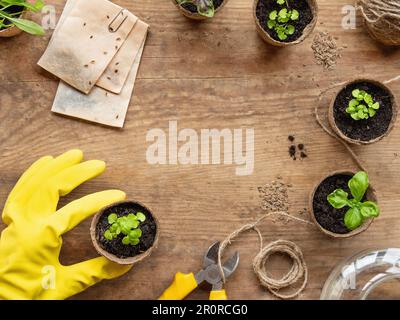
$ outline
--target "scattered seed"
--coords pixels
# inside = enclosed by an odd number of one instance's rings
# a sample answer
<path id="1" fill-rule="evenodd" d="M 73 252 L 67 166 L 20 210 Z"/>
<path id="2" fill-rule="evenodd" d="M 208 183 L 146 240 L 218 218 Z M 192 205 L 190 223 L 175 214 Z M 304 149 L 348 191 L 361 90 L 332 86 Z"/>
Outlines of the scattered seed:
<path id="1" fill-rule="evenodd" d="M 91 34 L 90 39 L 93 39 L 93 35 L 92 36 Z"/>
<path id="2" fill-rule="evenodd" d="M 117 70 L 116 68 L 115 73 L 118 73 L 118 69 Z"/>
<path id="3" fill-rule="evenodd" d="M 111 18 L 109 16 L 109 15 L 107 15 L 107 19 Z"/>
<path id="4" fill-rule="evenodd" d="M 115 65 L 118 66 L 119 64 L 119 62 L 116 62 Z"/>
<path id="5" fill-rule="evenodd" d="M 102 53 L 105 55 L 109 54 L 105 51 Z"/>
<path id="6" fill-rule="evenodd" d="M 115 40 L 117 41 L 121 41 L 121 38 L 119 37 Z"/>
<path id="7" fill-rule="evenodd" d="M 111 77 L 108 76 L 107 79 L 110 80 L 111 80 Z"/>
<path id="8" fill-rule="evenodd" d="M 92 83 L 93 82 L 89 81 L 89 85 L 92 85 Z"/>
<path id="9" fill-rule="evenodd" d="M 288 188 L 290 188 L 289 184 L 284 183 L 281 178 L 278 177 L 278 179 L 258 188 L 259 194 L 261 201 L 261 209 L 271 212 L 278 211 L 288 211 L 289 207 Z"/>
<path id="10" fill-rule="evenodd" d="M 85 26 L 86 26 L 86 22 L 82 25 Z"/>
<path id="11" fill-rule="evenodd" d="M 108 96 L 108 92 L 106 90 L 105 95 Z"/>
<path id="12" fill-rule="evenodd" d="M 93 60 L 89 63 L 94 64 L 95 64 L 95 60 Z"/>
<path id="13" fill-rule="evenodd" d="M 85 64 L 84 67 L 87 68 L 88 68 L 88 64 Z"/>
<path id="14" fill-rule="evenodd" d="M 119 117 L 119 115 L 117 115 L 116 118 L 117 120 Z"/>
<path id="15" fill-rule="evenodd" d="M 118 46 L 116 44 L 115 49 L 118 49 Z"/>

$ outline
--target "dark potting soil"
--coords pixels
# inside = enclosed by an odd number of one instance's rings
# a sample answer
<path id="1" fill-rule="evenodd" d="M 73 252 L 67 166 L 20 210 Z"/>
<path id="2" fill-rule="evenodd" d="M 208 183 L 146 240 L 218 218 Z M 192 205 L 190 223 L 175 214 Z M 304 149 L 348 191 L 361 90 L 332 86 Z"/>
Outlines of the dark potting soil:
<path id="1" fill-rule="evenodd" d="M 22 13 L 24 7 L 13 5 L 15 6 L 11 6 L 3 11 L 9 14 Z M 4 23 L 8 25 L 8 24 L 12 24 L 11 23 L 9 20 L 5 19 Z M 13 17 L 19 18 L 18 17 L 22 14 L 18 14 Z M 6 29 L 6 27 L 0 27 L 0 30 Z"/>
<path id="2" fill-rule="evenodd" d="M 339 174 L 327 178 L 319 185 L 315 192 L 313 200 L 313 205 L 314 215 L 318 223 L 325 229 L 337 234 L 345 234 L 351 231 L 344 225 L 344 217 L 349 207 L 338 209 L 333 208 L 329 203 L 327 199 L 328 195 L 336 189 L 342 189 L 349 194 L 349 197 L 352 197 L 348 186 L 348 182 L 352 177 L 351 175 Z"/>
<path id="3" fill-rule="evenodd" d="M 383 88 L 369 82 L 357 82 L 349 85 L 342 90 L 338 95 L 334 103 L 334 109 L 333 113 L 335 122 L 340 131 L 349 138 L 362 141 L 369 141 L 384 135 L 387 131 L 393 115 L 392 104 L 389 92 Z M 365 120 L 355 120 L 344 110 L 348 107 L 349 101 L 353 99 L 352 91 L 356 89 L 364 90 L 373 96 L 374 101 L 380 103 L 380 109 L 378 109 L 375 116 Z"/>
<path id="4" fill-rule="evenodd" d="M 284 6 L 278 5 L 276 0 L 260 0 L 257 5 L 256 10 L 256 15 L 262 28 L 275 40 L 281 42 L 291 42 L 295 41 L 301 37 L 305 28 L 312 22 L 313 18 L 313 14 L 311 9 L 306 0 L 287 0 L 288 5 L 290 9 L 296 9 L 299 13 L 299 19 L 294 21 L 289 22 L 295 27 L 295 31 L 293 35 L 289 35 L 287 39 L 283 40 L 279 39 L 274 29 L 268 29 L 267 23 L 269 19 L 269 15 L 272 11 L 276 10 L 279 12 Z"/>
<path id="5" fill-rule="evenodd" d="M 148 250 L 153 245 L 156 235 L 157 227 L 153 217 L 147 209 L 138 204 L 126 203 L 128 204 L 122 204 L 106 209 L 100 218 L 96 227 L 96 238 L 100 246 L 106 251 L 115 255 L 120 258 L 132 257 Z M 107 240 L 104 236 L 104 232 L 111 226 L 108 222 L 108 216 L 112 213 L 116 213 L 118 217 L 124 216 L 130 213 L 136 214 L 137 212 L 141 212 L 146 216 L 146 220 L 139 225 L 139 227 L 142 231 L 142 235 L 139 244 L 135 246 L 122 244 L 122 239 L 124 236 L 122 233 L 112 240 Z"/>
<path id="6" fill-rule="evenodd" d="M 195 5 L 191 3 L 185 3 L 181 5 L 182 7 L 183 8 L 193 13 L 197 13 L 198 11 L 196 5 Z M 214 8 L 215 10 L 221 6 L 224 1 L 225 0 L 213 0 Z"/>

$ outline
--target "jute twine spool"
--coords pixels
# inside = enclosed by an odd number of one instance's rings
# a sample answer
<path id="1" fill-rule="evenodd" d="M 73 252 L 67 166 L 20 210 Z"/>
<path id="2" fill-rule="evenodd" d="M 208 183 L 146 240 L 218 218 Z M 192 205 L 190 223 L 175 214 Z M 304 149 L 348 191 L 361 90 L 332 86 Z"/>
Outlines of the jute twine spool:
<path id="1" fill-rule="evenodd" d="M 236 238 L 241 234 L 249 230 L 253 230 L 258 234 L 260 245 L 260 250 L 253 260 L 253 269 L 260 282 L 261 285 L 278 298 L 285 299 L 291 299 L 297 297 L 306 287 L 308 280 L 308 269 L 301 250 L 295 243 L 285 240 L 278 240 L 270 243 L 264 247 L 262 234 L 257 227 L 261 221 L 274 215 L 284 216 L 293 220 L 313 226 L 313 223 L 290 215 L 286 212 L 277 212 L 279 211 L 266 214 L 253 223 L 247 224 L 231 233 L 220 245 L 218 256 L 218 264 L 223 282 L 225 283 L 225 277 L 223 271 L 221 259 L 224 251 L 232 242 Z M 266 270 L 267 263 L 270 256 L 277 253 L 285 254 L 290 257 L 292 261 L 292 265 L 289 271 L 280 279 L 275 279 L 269 276 Z M 295 285 L 302 280 L 301 284 L 298 289 L 291 293 L 285 294 L 279 291 Z"/>
<path id="2" fill-rule="evenodd" d="M 365 21 L 367 29 L 372 37 L 376 40 L 386 45 L 391 45 L 400 46 L 400 4 L 399 0 L 357 0 L 357 7 L 361 12 Z"/>

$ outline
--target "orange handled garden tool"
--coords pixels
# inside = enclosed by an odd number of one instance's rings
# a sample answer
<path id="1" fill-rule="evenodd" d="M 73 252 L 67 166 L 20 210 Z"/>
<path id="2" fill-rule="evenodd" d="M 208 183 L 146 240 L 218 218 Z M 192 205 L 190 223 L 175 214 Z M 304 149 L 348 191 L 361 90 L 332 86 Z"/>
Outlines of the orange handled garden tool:
<path id="1" fill-rule="evenodd" d="M 211 300 L 227 300 L 226 292 L 223 288 L 223 283 L 220 271 L 218 267 L 218 253 L 220 242 L 215 242 L 207 251 L 203 260 L 203 269 L 196 274 L 191 273 L 185 274 L 178 272 L 175 276 L 173 283 L 164 292 L 159 298 L 159 300 L 182 300 L 203 282 L 206 282 L 213 286 L 209 298 Z M 236 269 L 239 263 L 239 253 L 237 252 L 222 265 L 225 278 L 229 277 Z"/>

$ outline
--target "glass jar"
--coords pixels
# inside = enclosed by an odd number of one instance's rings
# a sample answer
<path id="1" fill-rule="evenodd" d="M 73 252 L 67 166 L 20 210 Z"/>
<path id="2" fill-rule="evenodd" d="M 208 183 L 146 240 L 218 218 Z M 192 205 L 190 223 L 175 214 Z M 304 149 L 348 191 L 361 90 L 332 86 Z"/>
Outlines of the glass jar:
<path id="1" fill-rule="evenodd" d="M 335 267 L 326 281 L 321 294 L 321 300 L 360 300 L 393 299 L 400 300 L 400 248 L 386 248 L 388 249 L 370 250 L 365 250 L 345 260 Z"/>

